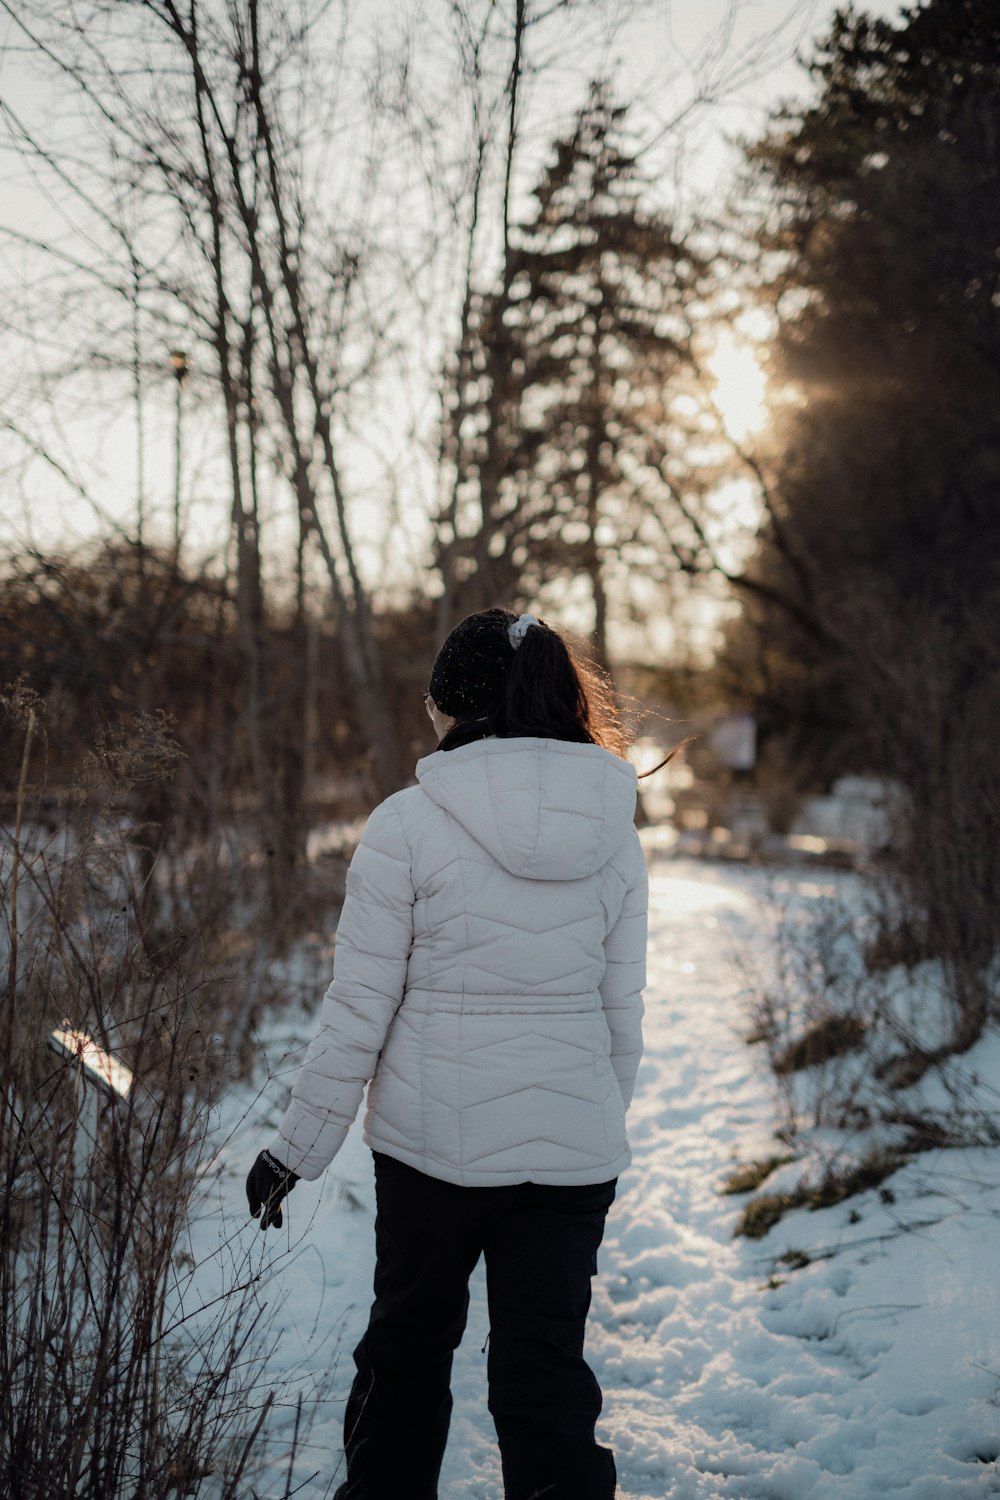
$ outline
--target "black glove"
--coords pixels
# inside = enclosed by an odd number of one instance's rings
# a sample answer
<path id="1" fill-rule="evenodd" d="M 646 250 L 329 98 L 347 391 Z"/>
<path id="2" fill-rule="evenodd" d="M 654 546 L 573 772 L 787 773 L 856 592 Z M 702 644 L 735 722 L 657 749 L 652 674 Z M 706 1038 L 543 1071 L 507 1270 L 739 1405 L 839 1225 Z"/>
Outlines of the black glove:
<path id="1" fill-rule="evenodd" d="M 261 1230 L 271 1227 L 281 1227 L 283 1220 L 280 1204 L 299 1180 L 298 1176 L 283 1165 L 266 1150 L 260 1153 L 247 1177 L 246 1188 L 251 1216 L 256 1218 L 259 1213 Z"/>

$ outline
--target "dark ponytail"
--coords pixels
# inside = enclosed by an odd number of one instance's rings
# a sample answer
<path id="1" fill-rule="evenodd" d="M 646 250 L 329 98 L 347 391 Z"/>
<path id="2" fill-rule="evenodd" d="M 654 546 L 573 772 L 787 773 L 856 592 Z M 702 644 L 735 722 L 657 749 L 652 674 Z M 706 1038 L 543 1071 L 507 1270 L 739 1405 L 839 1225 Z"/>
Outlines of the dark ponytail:
<path id="1" fill-rule="evenodd" d="M 495 692 L 477 714 L 459 716 L 459 722 L 444 736 L 439 747 L 445 751 L 484 737 L 534 737 L 596 744 L 623 756 L 628 745 L 614 691 L 607 674 L 577 653 L 561 633 L 540 622 L 529 625 L 516 647 L 511 646 L 507 630 L 519 618 L 510 611 L 495 609 L 470 618 L 455 630 L 475 628 L 478 643 L 482 641 L 483 626 L 489 629 L 496 656 L 504 665 Z M 450 648 L 450 661 L 454 661 L 455 645 Z M 447 713 L 447 704 L 437 703 Z"/>
<path id="2" fill-rule="evenodd" d="M 560 633 L 541 623 L 529 627 L 514 655 L 503 698 L 496 720 L 498 733 L 509 735 L 533 735 L 574 742 L 595 743 L 622 755 L 627 745 L 611 680 L 596 665 L 583 659 Z"/>

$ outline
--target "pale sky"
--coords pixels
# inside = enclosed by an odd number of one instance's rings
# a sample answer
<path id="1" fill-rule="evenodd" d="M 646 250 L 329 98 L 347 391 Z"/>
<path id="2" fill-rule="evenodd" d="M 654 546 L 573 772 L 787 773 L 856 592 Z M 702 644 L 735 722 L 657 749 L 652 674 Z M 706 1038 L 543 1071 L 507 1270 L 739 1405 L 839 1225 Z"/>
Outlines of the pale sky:
<path id="1" fill-rule="evenodd" d="M 528 84 L 525 100 L 525 151 L 519 176 L 522 201 L 555 132 L 573 116 L 591 76 L 611 73 L 623 98 L 635 101 L 634 123 L 642 140 L 654 142 L 645 169 L 660 173 L 666 197 L 685 208 L 720 200 L 736 154 L 728 140 L 757 135 L 779 99 L 808 92 L 808 80 L 794 59 L 829 24 L 834 8 L 823 0 L 740 0 L 731 34 L 724 33 L 731 0 L 610 0 L 593 10 L 574 50 L 541 49 L 544 72 Z M 42 428 L 68 470 L 87 474 L 111 515 L 132 516 L 136 486 L 136 424 L 132 412 L 106 413 L 100 429 L 63 408 Z M 10 442 L 0 431 L 0 546 L 29 533 L 40 543 L 88 536 L 96 524 L 89 510 L 41 464 L 29 472 L 27 509 L 9 470 Z M 192 546 L 211 548 L 226 531 L 224 485 L 212 479 L 212 442 L 200 438 L 194 412 L 187 418 L 184 493 Z M 0 156 L 0 223 L 45 236 L 62 215 L 53 189 L 4 150 Z M 41 86 L 7 16 L 0 23 L 0 99 L 43 130 L 60 114 L 59 101 Z M 144 434 L 146 488 L 165 515 L 172 490 L 173 390 L 165 374 L 152 396 Z M 355 492 L 386 483 L 381 461 L 401 434 L 392 396 L 388 395 L 353 454 Z M 411 476 L 400 500 L 401 513 L 387 522 L 384 505 L 373 516 L 369 568 L 378 567 L 378 551 L 391 524 L 399 548 L 418 557 L 422 529 L 420 483 Z M 8 350 L 0 382 L 0 410 L 16 410 L 29 381 L 16 363 L 26 352 L 33 377 L 56 330 L 39 328 L 36 342 L 21 329 L 14 358 Z M 0 295 L 16 315 L 18 261 L 0 233 Z M 398 0 L 370 0 L 364 16 L 395 16 Z M 896 16 L 902 7 L 888 0 L 876 0 L 864 10 Z M 692 108 L 700 89 L 720 96 Z M 412 469 L 403 440 L 399 462 Z M 85 365 L 88 351 L 81 348 L 73 357 Z M 381 465 L 369 469 L 369 459 L 377 451 Z M 73 249 L 72 230 L 61 241 Z M 360 530 L 368 530 L 367 519 L 359 513 Z"/>

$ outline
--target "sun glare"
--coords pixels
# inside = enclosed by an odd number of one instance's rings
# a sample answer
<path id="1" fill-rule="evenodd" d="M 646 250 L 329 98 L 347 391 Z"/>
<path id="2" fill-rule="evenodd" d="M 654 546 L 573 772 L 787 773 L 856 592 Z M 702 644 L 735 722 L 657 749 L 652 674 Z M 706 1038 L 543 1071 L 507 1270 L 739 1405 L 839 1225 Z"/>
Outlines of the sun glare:
<path id="1" fill-rule="evenodd" d="M 706 364 L 713 381 L 712 397 L 726 432 L 734 442 L 739 442 L 762 429 L 767 420 L 766 377 L 753 347 L 739 340 L 728 328 L 720 332 L 713 351 Z"/>

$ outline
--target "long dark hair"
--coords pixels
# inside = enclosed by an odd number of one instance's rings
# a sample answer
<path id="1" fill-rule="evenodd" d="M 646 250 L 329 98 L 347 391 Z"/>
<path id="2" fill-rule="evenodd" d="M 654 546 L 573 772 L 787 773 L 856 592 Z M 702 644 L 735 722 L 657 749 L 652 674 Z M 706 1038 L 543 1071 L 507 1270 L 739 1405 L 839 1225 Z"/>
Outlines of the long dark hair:
<path id="1" fill-rule="evenodd" d="M 563 634 L 542 622 L 530 626 L 511 656 L 497 696 L 478 714 L 460 719 L 439 743 L 440 750 L 451 750 L 478 739 L 488 737 L 534 737 L 595 744 L 624 757 L 629 743 L 614 689 L 606 673 L 576 650 Z M 484 610 L 477 620 L 496 624 L 497 635 L 507 645 L 506 632 L 518 617 L 506 609 Z"/>

